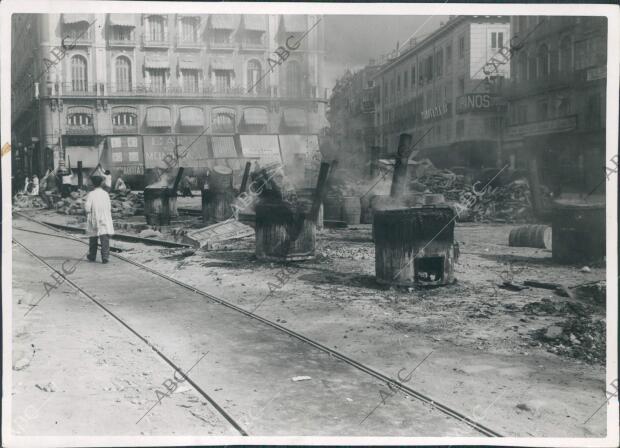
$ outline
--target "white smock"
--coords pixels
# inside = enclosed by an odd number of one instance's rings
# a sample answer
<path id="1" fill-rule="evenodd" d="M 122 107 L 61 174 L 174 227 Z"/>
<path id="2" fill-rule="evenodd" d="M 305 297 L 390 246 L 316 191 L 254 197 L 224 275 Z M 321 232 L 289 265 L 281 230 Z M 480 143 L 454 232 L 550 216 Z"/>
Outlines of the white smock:
<path id="1" fill-rule="evenodd" d="M 87 214 L 87 234 L 90 236 L 97 236 L 106 234 L 113 235 L 114 233 L 111 211 L 111 205 L 108 193 L 99 187 L 91 191 L 87 196 L 85 204 L 85 210 Z"/>

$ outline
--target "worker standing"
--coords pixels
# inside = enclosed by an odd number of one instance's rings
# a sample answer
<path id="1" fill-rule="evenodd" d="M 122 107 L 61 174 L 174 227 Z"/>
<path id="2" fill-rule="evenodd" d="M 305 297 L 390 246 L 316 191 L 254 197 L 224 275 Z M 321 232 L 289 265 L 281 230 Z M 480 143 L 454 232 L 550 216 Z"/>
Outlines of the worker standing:
<path id="1" fill-rule="evenodd" d="M 95 188 L 87 196 L 85 204 L 85 211 L 87 215 L 87 233 L 89 236 L 89 253 L 86 258 L 93 263 L 96 259 L 98 243 L 98 238 L 101 244 L 101 253 L 102 263 L 108 263 L 109 259 L 109 243 L 110 235 L 114 234 L 111 212 L 111 205 L 109 195 L 102 187 L 105 179 L 102 171 L 98 170 L 91 177 L 91 181 Z"/>
<path id="2" fill-rule="evenodd" d="M 106 192 L 110 192 L 112 188 L 112 176 L 110 170 L 105 170 L 104 179 L 104 183 L 103 188 Z"/>

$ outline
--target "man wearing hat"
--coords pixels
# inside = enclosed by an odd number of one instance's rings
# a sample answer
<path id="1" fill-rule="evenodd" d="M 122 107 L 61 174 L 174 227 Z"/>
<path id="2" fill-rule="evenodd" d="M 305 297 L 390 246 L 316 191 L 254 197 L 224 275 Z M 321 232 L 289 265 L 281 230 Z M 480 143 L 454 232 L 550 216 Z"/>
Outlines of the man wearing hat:
<path id="1" fill-rule="evenodd" d="M 102 187 L 106 176 L 100 166 L 89 176 L 95 189 L 88 193 L 85 204 L 85 209 L 87 216 L 87 233 L 89 236 L 89 253 L 87 256 L 88 260 L 94 262 L 96 259 L 98 243 L 98 238 L 101 243 L 101 253 L 102 263 L 108 263 L 109 259 L 109 243 L 110 235 L 114 234 L 111 212 L 111 205 L 109 195 Z"/>

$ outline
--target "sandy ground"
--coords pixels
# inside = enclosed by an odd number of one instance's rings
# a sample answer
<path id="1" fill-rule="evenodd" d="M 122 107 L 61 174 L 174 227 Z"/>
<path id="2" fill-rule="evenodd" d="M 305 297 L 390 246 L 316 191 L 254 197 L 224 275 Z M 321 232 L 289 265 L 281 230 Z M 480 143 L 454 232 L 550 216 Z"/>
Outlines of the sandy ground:
<path id="1" fill-rule="evenodd" d="M 429 357 L 415 372 L 410 386 L 456 409 L 505 435 L 520 436 L 597 437 L 605 434 L 605 414 L 601 410 L 586 425 L 582 424 L 605 399 L 604 367 L 600 360 L 579 360 L 566 351 L 548 352 L 553 348 L 536 337 L 536 331 L 563 325 L 570 318 L 583 313 L 583 308 L 568 306 L 573 300 L 548 290 L 532 288 L 516 292 L 494 288 L 504 271 L 512 271 L 517 282 L 527 279 L 575 285 L 605 278 L 604 268 L 592 266 L 587 273 L 578 266 L 559 266 L 551 263 L 549 250 L 507 247 L 509 225 L 457 224 L 456 236 L 462 254 L 456 267 L 457 283 L 432 289 L 397 289 L 378 286 L 374 280 L 374 246 L 370 238 L 370 226 L 362 225 L 344 230 L 325 230 L 318 235 L 316 260 L 296 263 L 295 275 L 282 277 L 283 265 L 255 260 L 253 237 L 232 243 L 225 249 L 211 252 L 199 251 L 185 258 L 176 250 L 115 241 L 113 245 L 127 249 L 123 255 L 245 308 L 332 347 L 393 377 L 402 369 L 409 371 L 431 352 Z M 604 319 L 604 306 L 593 300 L 584 302 L 588 316 L 595 320 Z M 269 284 L 281 286 L 269 297 Z M 179 207 L 195 206 L 195 199 Z M 68 221 L 67 217 L 56 215 L 55 220 Z"/>

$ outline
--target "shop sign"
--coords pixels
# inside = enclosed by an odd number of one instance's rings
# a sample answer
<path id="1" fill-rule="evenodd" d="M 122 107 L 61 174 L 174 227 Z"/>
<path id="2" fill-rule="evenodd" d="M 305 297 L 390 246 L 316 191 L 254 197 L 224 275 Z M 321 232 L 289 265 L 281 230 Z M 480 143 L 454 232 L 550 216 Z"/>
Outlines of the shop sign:
<path id="1" fill-rule="evenodd" d="M 577 123 L 576 116 L 569 116 L 556 119 L 507 127 L 507 135 L 513 137 L 534 135 L 569 131 L 575 129 Z"/>
<path id="2" fill-rule="evenodd" d="M 462 113 L 473 110 L 488 110 L 503 105 L 504 102 L 502 98 L 485 93 L 477 93 L 475 94 L 468 94 L 461 96 L 457 99 L 456 108 L 457 113 Z"/>
<path id="3" fill-rule="evenodd" d="M 436 118 L 444 115 L 448 113 L 448 103 L 442 103 L 444 104 L 431 108 L 427 109 L 421 112 L 421 116 L 423 120 L 427 120 L 432 118 Z"/>

